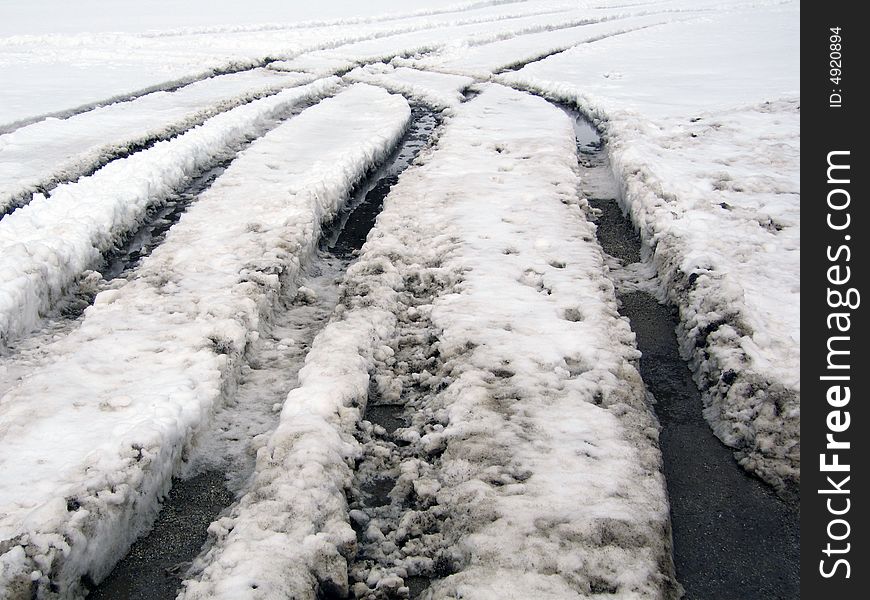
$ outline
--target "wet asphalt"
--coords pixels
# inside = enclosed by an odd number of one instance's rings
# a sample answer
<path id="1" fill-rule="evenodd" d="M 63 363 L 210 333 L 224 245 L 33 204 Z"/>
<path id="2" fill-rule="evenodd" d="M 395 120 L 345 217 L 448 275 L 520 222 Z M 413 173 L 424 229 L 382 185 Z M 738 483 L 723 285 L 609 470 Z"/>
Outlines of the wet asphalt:
<path id="1" fill-rule="evenodd" d="M 92 588 L 87 600 L 159 600 L 174 599 L 192 559 L 197 555 L 207 538 L 207 528 L 233 500 L 233 495 L 225 486 L 224 473 L 209 471 L 186 480 L 175 480 L 172 487 L 150 532 L 135 542 L 130 551 L 100 585 Z"/>
<path id="2" fill-rule="evenodd" d="M 738 465 L 731 451 L 716 438 L 702 414 L 702 399 L 685 362 L 680 359 L 675 331 L 676 321 L 671 309 L 660 304 L 649 294 L 639 292 L 621 296 L 621 312 L 630 319 L 641 353 L 640 370 L 645 383 L 656 399 L 655 411 L 661 424 L 660 442 L 671 509 L 676 575 L 686 591 L 685 600 L 753 600 L 796 599 L 800 597 L 799 556 L 800 541 L 799 510 L 796 502 L 783 500 L 766 484 L 751 476 Z"/>

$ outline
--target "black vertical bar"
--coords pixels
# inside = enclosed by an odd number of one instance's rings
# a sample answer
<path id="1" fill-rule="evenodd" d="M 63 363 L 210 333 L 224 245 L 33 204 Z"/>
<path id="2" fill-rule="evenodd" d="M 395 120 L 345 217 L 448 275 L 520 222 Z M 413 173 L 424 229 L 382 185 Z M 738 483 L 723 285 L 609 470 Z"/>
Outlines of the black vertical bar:
<path id="1" fill-rule="evenodd" d="M 862 346 L 869 342 L 867 327 L 870 293 L 867 287 L 869 212 L 867 208 L 867 159 L 864 117 L 867 107 L 864 59 L 868 56 L 866 23 L 858 13 L 862 3 L 822 2 L 804 4 L 801 27 L 802 137 L 801 177 L 802 181 L 802 380 L 801 588 L 803 598 L 847 600 L 867 597 L 870 566 L 866 549 L 870 541 L 866 526 L 868 477 L 867 460 L 870 432 L 867 409 L 870 368 Z"/>

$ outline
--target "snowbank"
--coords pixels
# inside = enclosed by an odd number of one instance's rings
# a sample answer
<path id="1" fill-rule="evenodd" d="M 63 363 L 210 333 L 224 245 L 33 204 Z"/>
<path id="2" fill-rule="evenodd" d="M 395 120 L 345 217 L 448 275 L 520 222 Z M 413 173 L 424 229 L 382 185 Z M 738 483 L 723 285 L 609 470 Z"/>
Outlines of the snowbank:
<path id="1" fill-rule="evenodd" d="M 624 183 L 623 202 L 651 254 L 668 298 L 680 309 L 682 346 L 705 397 L 705 414 L 720 439 L 734 448 L 741 464 L 776 486 L 793 485 L 800 477 L 799 275 L 800 271 L 798 3 L 786 3 L 778 6 L 735 9 L 692 21 L 668 24 L 577 47 L 501 77 L 501 81 L 577 105 L 604 129 L 617 178 Z"/>
<path id="2" fill-rule="evenodd" d="M 404 100 L 377 88 L 358 85 L 318 104 L 270 132 L 242 153 L 169 232 L 166 240 L 141 265 L 128 283 L 99 294 L 78 329 L 58 345 L 56 360 L 9 392 L 0 400 L 0 465 L 5 477 L 0 493 L 0 565 L 0 597 L 31 598 L 31 584 L 42 594 L 58 590 L 62 599 L 80 596 L 82 576 L 98 582 L 150 523 L 193 434 L 207 422 L 233 388 L 246 347 L 258 334 L 259 321 L 269 318 L 273 300 L 282 287 L 292 285 L 301 263 L 315 247 L 321 223 L 332 218 L 359 179 L 390 152 L 406 128 L 411 111 Z"/>
<path id="3" fill-rule="evenodd" d="M 628 324 L 618 316 L 612 283 L 606 278 L 602 254 L 577 192 L 575 143 L 570 119 L 541 99 L 491 85 L 478 98 L 460 106 L 439 137 L 438 146 L 402 175 L 392 190 L 359 259 L 347 272 L 342 303 L 332 321 L 317 338 L 301 375 L 302 386 L 288 395 L 277 431 L 260 452 L 252 487 L 230 515 L 211 525 L 212 547 L 200 561 L 181 598 L 314 598 L 318 594 L 365 596 L 373 590 L 399 589 L 407 576 L 444 577 L 420 597 L 529 598 L 593 597 L 604 592 L 632 598 L 676 598 L 671 562 L 668 508 L 657 443 L 657 426 L 635 365 L 638 356 Z M 352 490 L 354 461 L 361 457 L 359 420 L 373 394 L 382 401 L 406 403 L 413 423 L 395 434 L 404 440 L 390 523 L 371 519 L 357 540 L 351 527 L 346 496 Z M 382 570 L 347 572 L 361 544 L 363 553 L 383 553 Z"/>
<path id="4" fill-rule="evenodd" d="M 276 94 L 218 115 L 184 134 L 126 158 L 114 161 L 91 176 L 55 188 L 48 197 L 36 193 L 32 202 L 0 220 L 0 346 L 36 325 L 40 317 L 84 270 L 98 267 L 102 254 L 145 219 L 148 209 L 158 205 L 200 171 L 224 157 L 249 136 L 258 134 L 273 124 L 275 119 L 295 106 L 336 91 L 339 82 L 335 79 L 327 79 Z"/>

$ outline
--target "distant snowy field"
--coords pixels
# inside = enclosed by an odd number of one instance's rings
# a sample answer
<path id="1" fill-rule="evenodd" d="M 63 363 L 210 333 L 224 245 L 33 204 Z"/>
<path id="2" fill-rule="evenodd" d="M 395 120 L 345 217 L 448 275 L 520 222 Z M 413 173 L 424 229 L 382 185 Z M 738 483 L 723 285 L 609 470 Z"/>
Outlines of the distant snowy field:
<path id="1" fill-rule="evenodd" d="M 704 416 L 745 468 L 780 489 L 800 482 L 800 160 L 799 1 L 502 0 L 406 2 L 169 1 L 123 3 L 8 0 L 0 5 L 0 598 L 77 598 L 85 577 L 99 582 L 151 522 L 174 476 L 182 476 L 189 456 L 210 446 L 201 440 L 249 376 L 254 350 L 281 316 L 317 299 L 305 283 L 323 228 L 342 211 L 356 186 L 387 158 L 408 127 L 412 105 L 425 105 L 443 121 L 425 149 L 390 192 L 375 228 L 334 293 L 338 303 L 328 323 L 305 323 L 318 336 L 292 367 L 300 375 L 285 401 L 263 411 L 273 423 L 234 450 L 252 463 L 231 510 L 210 527 L 211 545 L 186 576 L 183 598 L 307 597 L 315 588 L 366 597 L 401 597 L 405 579 L 452 565 L 429 590 L 431 598 L 675 598 L 666 497 L 654 414 L 638 372 L 633 335 L 617 311 L 615 285 L 580 188 L 571 120 L 547 99 L 583 113 L 601 131 L 620 191 L 619 203 L 640 234 L 654 294 L 679 310 L 681 349 L 704 396 Z M 395 470 L 396 489 L 416 510 L 370 518 L 348 505 L 355 464 Z M 143 257 L 114 279 L 103 263 L 209 172 L 215 178 Z M 378 441 L 364 410 L 372 395 L 416 409 L 414 421 L 398 431 L 402 449 Z M 392 571 L 351 567 L 358 543 L 379 552 Z"/>

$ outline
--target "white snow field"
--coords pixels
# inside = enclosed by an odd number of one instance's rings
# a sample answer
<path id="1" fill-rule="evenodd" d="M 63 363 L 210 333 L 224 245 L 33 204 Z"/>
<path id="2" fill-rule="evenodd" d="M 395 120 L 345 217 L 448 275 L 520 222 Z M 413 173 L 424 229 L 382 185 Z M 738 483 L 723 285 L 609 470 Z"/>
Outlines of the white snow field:
<path id="1" fill-rule="evenodd" d="M 396 584 L 396 576 L 418 575 L 438 550 L 454 557 L 462 570 L 438 583 L 431 592 L 436 598 L 588 598 L 603 590 L 622 598 L 669 598 L 674 585 L 669 569 L 669 517 L 657 443 L 657 427 L 634 364 L 638 356 L 628 324 L 618 317 L 613 287 L 604 274 L 603 257 L 585 213 L 588 206 L 577 198 L 576 154 L 572 124 L 564 113 L 543 100 L 498 86 L 488 86 L 480 96 L 461 108 L 439 136 L 438 146 L 402 176 L 344 285 L 343 301 L 330 325 L 318 336 L 282 413 L 280 425 L 259 454 L 254 483 L 232 513 L 211 526 L 215 544 L 202 559 L 200 577 L 185 584 L 184 599 L 308 597 L 313 589 L 337 589 L 341 598 L 348 593 L 348 564 L 357 549 L 345 496 L 353 475 L 350 465 L 362 452 L 354 437 L 369 395 L 369 375 L 374 372 L 381 397 L 405 398 L 416 385 L 433 391 L 415 410 L 425 425 L 404 429 L 402 435 L 431 460 L 408 459 L 402 463 L 400 482 L 436 506 L 403 515 L 404 527 L 439 512 L 453 516 L 441 531 L 416 544 L 404 531 L 382 531 L 371 521 L 366 532 L 393 547 L 394 572 L 363 575 L 373 589 Z M 440 359 L 426 369 L 411 369 L 401 352 L 408 322 L 432 333 L 428 344 L 414 351 L 430 354 L 436 348 Z M 356 598 L 370 593 L 356 584 Z"/>
<path id="2" fill-rule="evenodd" d="M 509 32 L 518 27 L 509 24 L 517 18 L 558 24 L 562 13 L 575 7 L 563 1 L 523 2 L 494 0 L 461 3 L 448 10 L 419 10 L 404 18 L 372 19 L 340 18 L 304 23 L 275 22 L 268 18 L 252 23 L 249 15 L 239 20 L 241 26 L 228 21 L 225 26 L 197 27 L 185 26 L 171 29 L 120 31 L 90 28 L 84 23 L 78 31 L 61 35 L 42 32 L 34 26 L 0 37 L 0 87 L 3 91 L 3 102 L 0 106 L 0 129 L 20 124 L 44 114 L 67 111 L 162 86 L 192 81 L 228 69 L 233 70 L 259 66 L 268 58 L 293 58 L 299 54 L 332 48 L 345 44 L 406 34 L 398 45 L 401 50 L 417 35 L 444 41 L 446 29 L 457 28 L 482 33 L 491 27 Z M 0 22 L 7 27 L 18 18 L 28 27 L 26 20 L 10 10 Z M 102 20 L 99 15 L 94 15 L 95 28 Z M 172 27 L 172 16 L 167 14 L 166 23 Z M 203 12 L 213 12 L 213 5 Z"/>
<path id="3" fill-rule="evenodd" d="M 5 394 L 0 405 L 0 464 L 5 482 L 0 491 L 0 535 L 3 545 L 0 597 L 19 597 L 30 590 L 32 581 L 47 589 L 49 580 L 70 596 L 78 590 L 80 577 L 87 573 L 99 581 L 155 516 L 158 498 L 165 493 L 186 441 L 212 415 L 234 383 L 246 345 L 257 335 L 258 321 L 269 317 L 271 301 L 283 285 L 291 285 L 301 263 L 316 245 L 321 222 L 331 219 L 354 184 L 391 149 L 405 129 L 410 112 L 404 99 L 362 84 L 326 100 L 273 130 L 242 154 L 182 218 L 164 243 L 145 261 L 126 285 L 99 294 L 78 330 L 58 346 L 56 362 Z M 34 406 L 35 395 L 46 400 Z"/>
<path id="4" fill-rule="evenodd" d="M 153 523 L 174 480 L 208 468 L 223 471 L 237 499 L 209 527 L 209 541 L 180 573 L 179 599 L 437 599 L 676 598 L 669 511 L 653 401 L 638 372 L 640 354 L 613 287 L 634 277 L 679 311 L 678 338 L 702 394 L 704 416 L 746 469 L 781 490 L 794 490 L 800 479 L 800 101 L 798 1 L 502 0 L 368 3 L 195 0 L 162 10 L 79 3 L 9 1 L 0 6 L 0 598 L 78 600 L 105 577 Z M 569 117 L 557 104 L 583 113 L 599 128 L 620 193 L 618 201 L 643 239 L 642 262 L 624 266 L 599 247 Z M 321 228 L 346 207 L 363 179 L 387 197 L 363 248 L 319 271 Z M 425 109 L 432 143 L 399 178 L 372 179 Z M 191 199 L 117 280 L 104 263 L 184 194 Z M 376 415 L 393 410 L 401 424 L 391 431 Z M 83 315 L 63 314 L 71 295 L 86 308 Z M 231 411 L 259 403 L 258 412 L 238 421 Z M 309 312 L 293 312 L 296 293 Z M 196 181 L 227 167 L 211 184 Z M 345 211 L 336 224 L 356 223 Z"/>

